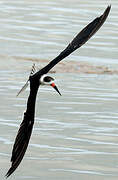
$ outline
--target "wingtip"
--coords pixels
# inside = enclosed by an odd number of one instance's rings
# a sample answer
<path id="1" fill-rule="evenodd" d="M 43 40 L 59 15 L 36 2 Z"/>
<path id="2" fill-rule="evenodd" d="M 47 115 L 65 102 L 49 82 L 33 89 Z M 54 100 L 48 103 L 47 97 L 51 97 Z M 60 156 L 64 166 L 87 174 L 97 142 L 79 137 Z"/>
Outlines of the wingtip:
<path id="1" fill-rule="evenodd" d="M 107 11 L 108 15 L 111 9 L 111 5 L 112 4 L 108 5 L 105 11 L 106 13 Z"/>
<path id="2" fill-rule="evenodd" d="M 11 174 L 10 171 L 11 167 L 6 174 L 5 176 L 6 180 Z"/>
<path id="3" fill-rule="evenodd" d="M 108 5 L 107 9 L 108 8 L 111 9 L 111 5 L 112 4 Z"/>
<path id="4" fill-rule="evenodd" d="M 16 168 L 15 168 L 11 166 L 7 173 L 6 173 L 5 177 L 6 179 L 14 172 Z"/>
<path id="5" fill-rule="evenodd" d="M 7 173 L 5 176 L 6 180 L 9 176 Z"/>
<path id="6" fill-rule="evenodd" d="M 111 6 L 112 5 L 108 5 L 106 9 L 105 9 L 103 14 L 100 16 L 101 20 L 101 25 L 104 23 L 108 16 L 110 12 Z"/>
<path id="7" fill-rule="evenodd" d="M 6 179 L 10 176 L 9 171 L 8 171 L 5 176 Z"/>

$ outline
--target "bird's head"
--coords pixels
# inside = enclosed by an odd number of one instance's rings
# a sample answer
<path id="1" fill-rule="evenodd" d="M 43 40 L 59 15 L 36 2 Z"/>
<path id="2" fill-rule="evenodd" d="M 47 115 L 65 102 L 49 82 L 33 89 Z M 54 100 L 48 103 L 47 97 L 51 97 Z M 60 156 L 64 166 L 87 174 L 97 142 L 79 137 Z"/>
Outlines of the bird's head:
<path id="1" fill-rule="evenodd" d="M 52 78 L 52 77 L 45 74 L 41 76 L 40 81 L 41 85 L 45 85 L 52 86 L 61 96 L 61 94 L 54 82 L 54 78 Z"/>
<path id="2" fill-rule="evenodd" d="M 41 85 L 45 85 L 52 86 L 61 96 L 61 94 L 54 82 L 54 78 L 51 78 L 53 77 L 47 75 L 47 74 L 40 75 L 39 77 L 37 76 L 35 75 L 37 75 L 36 70 L 35 64 L 33 64 L 29 78 L 25 84 L 18 93 L 17 96 L 26 89 L 30 82 L 30 88 L 33 89 L 38 88 L 40 84 Z"/>

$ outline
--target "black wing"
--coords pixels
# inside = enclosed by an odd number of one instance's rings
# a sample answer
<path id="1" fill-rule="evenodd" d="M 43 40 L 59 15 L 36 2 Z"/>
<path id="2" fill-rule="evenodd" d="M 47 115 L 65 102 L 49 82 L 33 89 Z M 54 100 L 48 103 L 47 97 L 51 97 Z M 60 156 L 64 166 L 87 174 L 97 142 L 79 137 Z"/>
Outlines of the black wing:
<path id="1" fill-rule="evenodd" d="M 26 114 L 24 114 L 24 119 L 20 126 L 18 133 L 16 137 L 15 142 L 13 148 L 11 160 L 12 164 L 10 169 L 8 171 L 6 175 L 6 177 L 9 177 L 16 169 L 22 160 L 27 149 L 31 134 L 34 122 L 35 121 L 31 121 L 27 120 L 30 118 L 27 118 Z"/>
<path id="2" fill-rule="evenodd" d="M 74 51 L 80 47 L 90 39 L 99 29 L 103 24 L 105 21 L 110 11 L 111 7 L 112 6 L 108 6 L 104 12 L 100 17 L 98 17 L 95 19 L 84 28 L 72 41 L 61 53 L 46 66 L 35 74 L 34 77 L 38 76 L 36 75 L 44 74 L 48 73 L 50 69 L 52 69 L 56 64 L 69 55 Z"/>
<path id="3" fill-rule="evenodd" d="M 32 75 L 30 78 L 30 94 L 28 98 L 27 105 L 27 109 L 25 113 L 24 112 L 24 117 L 23 122 L 22 122 L 18 131 L 18 133 L 16 137 L 12 152 L 11 163 L 12 161 L 11 167 L 8 171 L 6 175 L 6 177 L 9 177 L 16 169 L 19 165 L 23 158 L 28 146 L 29 142 L 33 127 L 34 122 L 35 110 L 35 106 L 36 98 L 39 86 L 40 86 L 39 80 L 35 80 L 37 81 L 31 79 Z"/>

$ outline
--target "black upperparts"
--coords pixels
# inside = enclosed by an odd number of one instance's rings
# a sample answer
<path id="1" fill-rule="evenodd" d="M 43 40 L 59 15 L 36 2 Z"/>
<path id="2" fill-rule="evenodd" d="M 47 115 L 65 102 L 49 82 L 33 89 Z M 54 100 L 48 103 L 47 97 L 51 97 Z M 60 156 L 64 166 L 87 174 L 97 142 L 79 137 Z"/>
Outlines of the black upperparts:
<path id="1" fill-rule="evenodd" d="M 69 55 L 84 44 L 96 33 L 103 24 L 108 16 L 109 12 L 110 12 L 111 6 L 108 6 L 104 12 L 100 17 L 98 17 L 95 19 L 90 23 L 79 33 L 77 35 L 61 53 L 46 66 L 39 71 L 35 74 L 33 75 L 34 77 L 39 76 L 43 74 L 45 74 L 49 72 L 50 70 L 51 69 L 59 62 Z"/>

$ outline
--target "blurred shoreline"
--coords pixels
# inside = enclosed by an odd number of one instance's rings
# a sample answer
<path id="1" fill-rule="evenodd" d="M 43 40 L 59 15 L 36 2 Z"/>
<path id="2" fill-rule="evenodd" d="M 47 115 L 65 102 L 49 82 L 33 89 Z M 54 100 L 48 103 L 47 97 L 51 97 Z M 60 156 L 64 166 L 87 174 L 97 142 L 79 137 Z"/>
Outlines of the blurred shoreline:
<path id="1" fill-rule="evenodd" d="M 110 66 L 105 65 L 101 64 L 103 65 L 98 64 L 100 65 L 94 64 L 96 63 L 93 64 L 89 62 L 85 62 L 79 61 L 78 62 L 73 60 L 74 61 L 70 60 L 64 60 L 63 62 L 63 60 L 51 70 L 50 73 L 78 73 L 83 74 L 81 73 L 88 74 L 112 74 L 110 75 L 114 74 L 118 74 L 118 70 L 113 67 L 109 65 Z M 49 60 L 43 59 L 23 57 L 17 56 L 15 56 L 11 57 L 17 61 L 21 61 L 21 60 L 26 62 L 27 61 L 31 62 L 32 60 L 32 63 L 36 63 L 36 67 L 37 66 L 40 64 L 41 64 L 40 69 L 42 68 L 50 62 Z"/>

